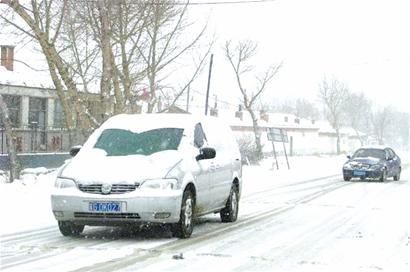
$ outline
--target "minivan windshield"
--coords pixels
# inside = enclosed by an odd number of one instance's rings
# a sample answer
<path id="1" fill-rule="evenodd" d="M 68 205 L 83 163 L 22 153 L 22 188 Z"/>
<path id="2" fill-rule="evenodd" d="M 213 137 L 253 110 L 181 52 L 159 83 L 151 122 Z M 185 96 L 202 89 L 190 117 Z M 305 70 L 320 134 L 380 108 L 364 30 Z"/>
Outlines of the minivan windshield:
<path id="1" fill-rule="evenodd" d="M 93 148 L 98 148 L 104 150 L 107 154 L 107 156 L 116 156 L 139 155 L 150 155 L 154 153 L 169 150 L 177 150 L 183 134 L 183 129 L 179 128 L 159 128 L 138 133 L 123 129 L 107 129 L 102 132 Z"/>
<path id="2" fill-rule="evenodd" d="M 353 158 L 365 158 L 370 157 L 380 159 L 385 159 L 385 154 L 384 150 L 376 149 L 359 149 L 358 152 L 357 150 L 353 156 Z"/>

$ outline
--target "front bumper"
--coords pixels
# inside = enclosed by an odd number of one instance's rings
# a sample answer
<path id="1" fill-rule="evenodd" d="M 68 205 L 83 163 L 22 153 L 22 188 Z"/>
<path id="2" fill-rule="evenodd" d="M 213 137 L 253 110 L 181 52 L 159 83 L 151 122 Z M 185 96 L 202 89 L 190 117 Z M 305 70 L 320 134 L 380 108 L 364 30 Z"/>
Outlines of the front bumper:
<path id="1" fill-rule="evenodd" d="M 368 170 L 370 169 L 364 170 L 357 170 L 343 169 L 343 175 L 344 177 L 355 178 L 366 178 L 375 179 L 379 178 L 383 175 L 383 171 L 381 169 L 373 170 Z"/>
<path id="2" fill-rule="evenodd" d="M 144 223 L 148 222 L 157 223 L 174 223 L 179 222 L 182 198 L 182 190 L 141 190 L 130 193 L 118 195 L 107 195 L 84 193 L 75 188 L 69 189 L 56 189 L 51 196 L 52 209 L 55 217 L 58 221 L 70 221 L 77 224 L 88 225 L 120 225 L 130 223 Z M 90 202 L 119 202 L 121 207 L 121 212 L 96 212 L 90 210 Z"/>

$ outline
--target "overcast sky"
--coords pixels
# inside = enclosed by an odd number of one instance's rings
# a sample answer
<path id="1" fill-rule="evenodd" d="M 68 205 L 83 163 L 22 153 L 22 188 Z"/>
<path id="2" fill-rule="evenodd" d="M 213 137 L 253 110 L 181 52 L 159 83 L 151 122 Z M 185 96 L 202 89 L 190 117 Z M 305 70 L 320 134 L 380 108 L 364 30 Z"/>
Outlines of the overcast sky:
<path id="1" fill-rule="evenodd" d="M 214 63 L 211 87 L 211 95 L 218 95 L 219 99 L 235 104 L 237 100 L 232 99 L 232 88 L 236 82 L 226 75 L 234 76 L 224 57 L 221 48 L 226 40 L 236 40 L 251 39 L 259 44 L 257 67 L 265 67 L 270 63 L 284 62 L 282 68 L 270 85 L 265 101 L 272 99 L 290 97 L 304 97 L 313 101 L 317 100 L 318 85 L 324 77 L 334 77 L 346 83 L 351 91 L 364 93 L 378 105 L 392 105 L 403 111 L 410 111 L 409 103 L 410 91 L 410 1 L 406 0 L 276 0 L 256 3 L 252 2 L 237 4 L 220 4 L 192 5 L 191 14 L 194 18 L 209 18 L 209 31 L 216 33 L 218 39 L 214 51 Z M 200 91 L 206 91 L 205 78 L 201 83 Z M 196 0 L 192 3 L 205 2 L 223 2 L 219 1 Z M 248 90 L 254 86 L 249 82 Z"/>

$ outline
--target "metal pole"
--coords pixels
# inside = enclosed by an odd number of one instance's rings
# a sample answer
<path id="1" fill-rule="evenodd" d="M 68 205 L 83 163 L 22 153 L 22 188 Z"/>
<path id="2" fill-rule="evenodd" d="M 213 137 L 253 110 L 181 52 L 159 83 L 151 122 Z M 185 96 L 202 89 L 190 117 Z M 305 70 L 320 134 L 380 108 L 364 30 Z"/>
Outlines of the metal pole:
<path id="1" fill-rule="evenodd" d="M 272 144 L 274 156 L 274 159 L 276 163 L 276 165 L 277 171 L 279 169 L 278 162 L 276 154 L 276 152 L 274 144 L 274 140 L 272 140 Z"/>
<path id="2" fill-rule="evenodd" d="M 210 61 L 209 69 L 208 80 L 207 91 L 206 96 L 205 111 L 205 115 L 207 115 L 208 111 L 208 106 L 209 94 L 210 86 L 211 76 L 213 61 L 213 54 L 211 54 Z"/>
<path id="3" fill-rule="evenodd" d="M 286 148 L 285 144 L 284 139 L 283 129 L 281 129 L 281 136 L 283 145 L 284 153 L 285 155 L 288 168 L 289 170 L 290 168 L 289 163 L 287 155 Z"/>

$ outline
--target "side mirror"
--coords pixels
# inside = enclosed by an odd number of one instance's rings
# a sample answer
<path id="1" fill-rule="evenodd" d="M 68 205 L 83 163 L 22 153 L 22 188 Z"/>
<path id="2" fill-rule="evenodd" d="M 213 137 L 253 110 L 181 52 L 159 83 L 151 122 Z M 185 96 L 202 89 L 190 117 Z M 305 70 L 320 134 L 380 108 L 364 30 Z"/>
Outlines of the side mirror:
<path id="1" fill-rule="evenodd" d="M 70 150 L 69 154 L 73 157 L 75 157 L 82 147 L 83 146 L 79 145 L 77 146 L 73 146 Z"/>
<path id="2" fill-rule="evenodd" d="M 213 148 L 205 147 L 200 149 L 200 154 L 196 156 L 196 159 L 197 161 L 206 159 L 210 159 L 215 158 L 216 154 L 216 150 Z"/>

